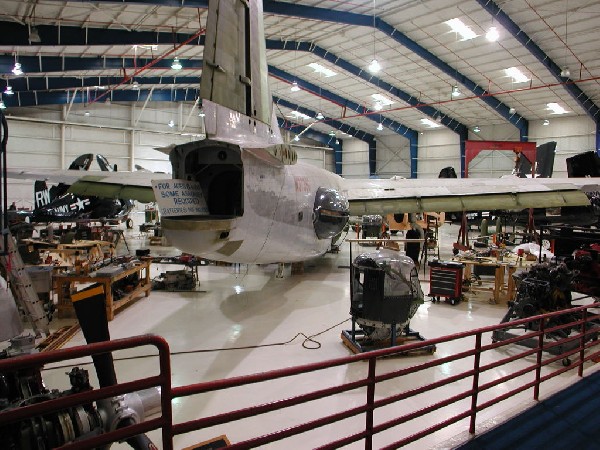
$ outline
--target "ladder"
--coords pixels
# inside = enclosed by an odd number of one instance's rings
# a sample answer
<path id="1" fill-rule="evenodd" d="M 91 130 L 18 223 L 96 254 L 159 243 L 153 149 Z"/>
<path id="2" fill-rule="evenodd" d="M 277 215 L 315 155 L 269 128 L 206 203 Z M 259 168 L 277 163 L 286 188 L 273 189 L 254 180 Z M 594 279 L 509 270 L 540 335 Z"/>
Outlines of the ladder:
<path id="1" fill-rule="evenodd" d="M 424 234 L 425 241 L 422 248 L 421 255 L 421 265 L 425 268 L 430 256 L 440 259 L 439 246 L 439 238 L 438 231 L 439 225 L 437 216 L 426 214 L 426 228 Z"/>
<path id="2" fill-rule="evenodd" d="M 39 298 L 28 273 L 25 269 L 23 261 L 18 251 L 14 237 L 6 229 L 7 239 L 0 238 L 0 263 L 2 267 L 14 298 L 21 313 L 25 315 L 31 324 L 37 337 L 41 337 L 41 334 L 49 335 L 49 319 L 43 303 Z M 4 249 L 4 242 L 8 243 L 7 250 Z"/>

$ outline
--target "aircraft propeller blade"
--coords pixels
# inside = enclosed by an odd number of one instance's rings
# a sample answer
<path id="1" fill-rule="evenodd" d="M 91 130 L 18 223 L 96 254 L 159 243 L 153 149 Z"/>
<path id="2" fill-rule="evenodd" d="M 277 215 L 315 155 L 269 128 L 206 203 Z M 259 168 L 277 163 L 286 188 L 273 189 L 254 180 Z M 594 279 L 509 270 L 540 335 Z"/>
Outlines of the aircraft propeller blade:
<path id="1" fill-rule="evenodd" d="M 88 344 L 110 340 L 107 315 L 106 314 L 104 285 L 94 284 L 76 293 L 71 296 L 80 327 Z M 98 380 L 100 387 L 106 387 L 117 384 L 117 380 L 112 353 L 105 353 L 92 356 Z M 127 443 L 135 450 L 141 450 L 156 449 L 156 447 L 144 433 L 127 439 Z M 129 417 L 120 421 L 117 428 L 135 424 L 133 418 Z"/>

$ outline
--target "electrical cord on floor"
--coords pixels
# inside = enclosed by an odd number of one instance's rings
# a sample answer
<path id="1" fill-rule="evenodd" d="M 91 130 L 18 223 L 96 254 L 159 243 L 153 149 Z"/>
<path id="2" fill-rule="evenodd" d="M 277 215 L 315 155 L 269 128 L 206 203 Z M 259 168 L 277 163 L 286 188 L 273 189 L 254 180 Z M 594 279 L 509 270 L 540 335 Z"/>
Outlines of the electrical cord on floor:
<path id="1" fill-rule="evenodd" d="M 314 338 L 327 332 L 351 320 L 350 318 L 335 324 L 324 330 L 309 336 L 302 332 L 297 333 L 294 337 L 286 341 L 267 344 L 222 348 L 204 349 L 188 350 L 176 352 L 171 352 L 171 356 L 175 356 L 193 354 L 218 352 L 234 350 L 257 349 L 267 347 L 283 346 L 291 344 L 300 337 L 304 337 L 304 341 L 301 344 L 303 348 L 310 350 L 315 350 L 321 348 L 322 344 Z M 135 356 L 119 358 L 114 358 L 114 362 L 149 358 L 158 356 L 158 354 L 148 354 Z M 78 366 L 90 365 L 92 362 L 86 362 L 62 365 L 42 369 L 46 371 L 67 368 Z"/>

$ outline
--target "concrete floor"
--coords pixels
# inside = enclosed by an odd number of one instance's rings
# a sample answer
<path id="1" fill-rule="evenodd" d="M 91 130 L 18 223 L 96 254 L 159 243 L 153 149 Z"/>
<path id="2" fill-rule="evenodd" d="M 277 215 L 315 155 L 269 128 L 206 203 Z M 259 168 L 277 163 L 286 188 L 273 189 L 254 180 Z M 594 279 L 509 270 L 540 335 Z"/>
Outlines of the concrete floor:
<path id="1" fill-rule="evenodd" d="M 276 266 L 201 266 L 199 273 L 200 282 L 196 292 L 173 292 L 155 291 L 118 313 L 109 325 L 112 339 L 150 333 L 160 335 L 168 341 L 172 352 L 172 377 L 174 386 L 249 374 L 350 355 L 340 338 L 341 331 L 349 328 L 349 243 L 343 243 L 340 251 L 306 263 L 304 275 L 290 275 L 288 266 L 285 278 L 274 277 Z M 432 303 L 427 296 L 411 322 L 411 327 L 428 339 L 498 323 L 507 311 L 506 305 L 489 303 L 489 294 L 481 294 L 453 306 L 447 303 Z M 272 393 L 255 386 L 248 389 L 191 397 L 174 402 L 174 421 L 181 422 L 221 410 L 234 409 L 252 401 L 267 401 Z M 268 429 L 272 426 L 288 426 L 287 417 L 283 414 L 243 422 L 217 429 L 203 430 L 176 438 L 174 448 L 181 448 L 225 433 L 234 443 L 245 437 L 247 431 Z M 468 421 L 466 420 L 407 447 L 417 449 L 450 447 L 467 436 Z M 352 427 L 352 420 L 289 440 L 274 444 L 267 448 L 312 448 L 328 438 L 334 439 L 337 427 Z M 156 373 L 157 358 L 149 357 L 115 362 L 119 381 L 129 381 L 140 374 Z M 399 368 L 446 355 L 465 343 L 449 343 L 439 347 L 436 354 L 387 359 L 381 363 L 389 368 Z M 178 254 L 173 248 L 149 246 L 146 237 L 137 232 L 127 234 L 130 249 L 151 248 L 153 254 Z M 439 239 L 442 259 L 448 259 L 459 228 L 446 224 L 441 230 Z M 45 369 L 44 377 L 49 388 L 68 389 L 67 369 Z M 289 395 L 317 385 L 324 380 L 304 375 L 301 385 L 277 384 L 275 389 Z M 329 381 L 348 381 L 367 368 L 363 367 L 339 367 L 328 371 Z M 531 393 L 503 403 L 506 416 L 531 404 Z M 450 375 L 459 368 L 449 365 L 432 369 L 431 380 Z M 548 386 L 547 392 L 572 382 L 575 378 L 572 370 Z M 340 406 L 359 404 L 363 400 L 348 393 L 334 401 Z M 304 410 L 294 409 L 293 415 L 299 422 L 312 420 L 310 404 Z M 141 348 L 119 353 L 116 358 L 146 355 L 154 349 Z M 313 339 L 321 345 L 316 349 L 308 349 L 302 346 L 305 336 L 318 335 Z M 152 277 L 178 267 L 152 265 Z M 425 296 L 429 291 L 428 274 L 421 270 L 420 279 Z M 66 346 L 85 344 L 79 332 Z M 499 417 L 496 412 L 494 416 L 481 416 L 490 424 L 498 423 Z M 150 437 L 160 446 L 160 432 L 152 432 Z M 396 437 L 411 430 L 395 430 Z M 58 320 L 52 325 L 58 327 L 66 321 Z M 130 448 L 122 443 L 112 448 Z M 405 385 L 418 381 L 406 378 Z M 347 448 L 363 448 L 360 443 Z"/>

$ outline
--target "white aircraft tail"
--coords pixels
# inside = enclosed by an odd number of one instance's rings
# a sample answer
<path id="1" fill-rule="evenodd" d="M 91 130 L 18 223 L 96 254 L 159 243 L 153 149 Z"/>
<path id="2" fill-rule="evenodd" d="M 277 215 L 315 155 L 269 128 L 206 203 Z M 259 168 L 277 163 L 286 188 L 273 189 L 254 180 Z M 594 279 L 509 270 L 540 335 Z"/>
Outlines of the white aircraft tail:
<path id="1" fill-rule="evenodd" d="M 200 88 L 205 118 L 206 133 L 208 138 L 242 145 L 248 149 L 283 143 L 281 137 L 274 112 L 272 98 L 268 84 L 268 73 L 262 11 L 262 0 L 234 1 L 228 0 L 210 0 L 206 31 L 206 38 L 203 59 L 203 68 Z"/>

